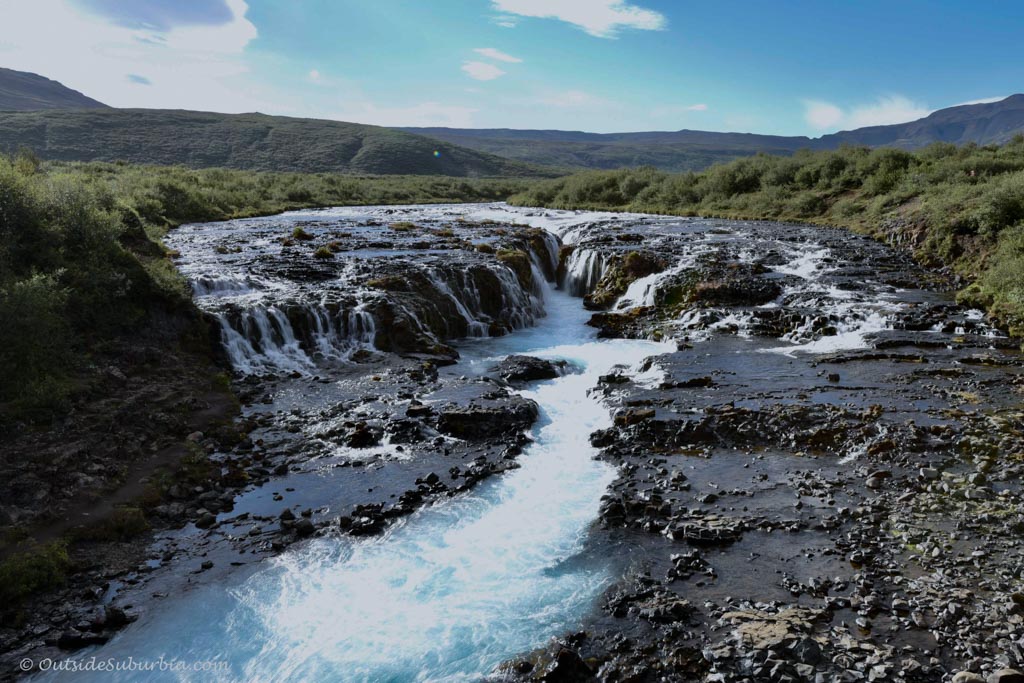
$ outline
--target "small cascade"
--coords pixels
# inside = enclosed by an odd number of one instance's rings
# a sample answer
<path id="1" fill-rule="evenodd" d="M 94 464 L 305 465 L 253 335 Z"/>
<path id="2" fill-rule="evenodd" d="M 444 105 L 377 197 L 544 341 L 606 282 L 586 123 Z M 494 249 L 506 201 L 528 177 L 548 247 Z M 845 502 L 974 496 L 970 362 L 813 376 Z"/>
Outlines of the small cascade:
<path id="1" fill-rule="evenodd" d="M 235 295 L 247 293 L 257 289 L 258 285 L 249 277 L 231 273 L 221 273 L 213 275 L 199 275 L 192 278 L 190 283 L 195 297 L 212 296 Z"/>
<path id="2" fill-rule="evenodd" d="M 376 335 L 376 326 L 373 316 L 362 308 L 332 310 L 323 304 L 308 306 L 291 306 L 284 310 L 276 306 L 255 306 L 225 311 L 215 314 L 220 324 L 224 348 L 235 370 L 244 374 L 281 371 L 292 372 L 311 372 L 316 358 L 343 360 L 359 348 L 373 348 Z"/>
<path id="3" fill-rule="evenodd" d="M 606 264 L 605 260 L 601 253 L 595 250 L 586 248 L 577 248 L 570 255 L 566 264 L 566 271 L 560 286 L 572 296 L 582 297 L 589 293 L 593 290 L 604 275 Z"/>
<path id="4" fill-rule="evenodd" d="M 543 234 L 544 245 L 546 253 L 542 255 L 538 254 L 531 250 L 530 254 L 532 259 L 536 262 L 543 257 L 545 262 L 540 264 L 542 272 L 552 274 L 549 276 L 545 276 L 545 280 L 553 280 L 553 276 L 557 271 L 560 247 L 561 243 L 558 237 L 551 232 L 545 231 Z"/>
<path id="5" fill-rule="evenodd" d="M 480 313 L 481 305 L 479 293 L 471 277 L 467 277 L 466 271 L 441 271 L 435 270 L 428 273 L 428 277 L 433 285 L 454 304 L 458 312 L 467 324 L 467 337 L 482 338 L 488 335 L 488 323 L 478 318 Z M 444 277 L 452 274 L 457 282 L 458 296 Z"/>

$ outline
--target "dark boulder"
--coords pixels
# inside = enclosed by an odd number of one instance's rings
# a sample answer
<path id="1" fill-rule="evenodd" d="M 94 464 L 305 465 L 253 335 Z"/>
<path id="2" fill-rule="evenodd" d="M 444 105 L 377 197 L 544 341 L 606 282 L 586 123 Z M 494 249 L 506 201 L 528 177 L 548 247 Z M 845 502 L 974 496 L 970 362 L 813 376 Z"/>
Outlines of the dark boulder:
<path id="1" fill-rule="evenodd" d="M 520 355 L 510 355 L 491 369 L 508 382 L 525 382 L 557 378 L 561 370 L 567 366 L 566 361 L 551 361 L 530 356 Z"/>
<path id="2" fill-rule="evenodd" d="M 523 431 L 531 426 L 538 416 L 538 406 L 534 401 L 516 396 L 499 400 L 480 399 L 467 405 L 449 404 L 440 411 L 437 428 L 440 432 L 463 439 L 486 439 Z"/>

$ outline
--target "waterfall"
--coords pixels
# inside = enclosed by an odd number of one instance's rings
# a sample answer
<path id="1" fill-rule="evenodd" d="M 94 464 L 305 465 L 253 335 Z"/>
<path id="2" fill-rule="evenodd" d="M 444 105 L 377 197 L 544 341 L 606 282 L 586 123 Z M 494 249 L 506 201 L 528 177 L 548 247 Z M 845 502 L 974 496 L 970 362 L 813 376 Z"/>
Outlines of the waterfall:
<path id="1" fill-rule="evenodd" d="M 604 257 L 596 250 L 584 248 L 577 248 L 570 255 L 566 265 L 566 271 L 561 285 L 570 295 L 579 297 L 584 296 L 592 291 L 605 273 L 606 263 Z"/>
<path id="2" fill-rule="evenodd" d="M 224 311 L 215 314 L 220 325 L 223 345 L 234 369 L 244 374 L 279 371 L 308 373 L 314 370 L 314 357 L 342 360 L 359 348 L 373 348 L 376 334 L 374 317 L 360 306 L 353 309 L 332 311 L 323 304 L 290 306 L 286 312 L 275 306 L 256 306 Z M 294 323 L 300 323 L 298 331 Z"/>

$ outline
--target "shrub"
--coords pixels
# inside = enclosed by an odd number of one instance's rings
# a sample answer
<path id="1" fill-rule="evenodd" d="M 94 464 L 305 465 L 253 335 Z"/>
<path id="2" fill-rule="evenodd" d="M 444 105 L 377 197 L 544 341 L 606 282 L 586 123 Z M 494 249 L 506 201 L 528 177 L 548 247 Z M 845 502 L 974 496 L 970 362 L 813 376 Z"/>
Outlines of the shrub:
<path id="1" fill-rule="evenodd" d="M 55 588 L 64 585 L 70 566 L 66 545 L 62 542 L 56 542 L 44 545 L 36 545 L 16 552 L 0 563 L 0 602 L 3 606 L 0 610 L 5 611 L 15 608 L 26 598 L 38 592 Z"/>

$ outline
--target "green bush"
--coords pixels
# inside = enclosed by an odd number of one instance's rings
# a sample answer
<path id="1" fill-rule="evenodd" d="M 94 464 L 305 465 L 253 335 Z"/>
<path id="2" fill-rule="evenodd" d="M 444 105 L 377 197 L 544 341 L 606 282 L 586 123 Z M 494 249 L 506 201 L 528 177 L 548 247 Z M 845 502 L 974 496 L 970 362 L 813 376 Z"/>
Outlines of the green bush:
<path id="1" fill-rule="evenodd" d="M 66 545 L 62 542 L 56 542 L 44 545 L 35 545 L 27 549 L 17 551 L 0 563 L 0 606 L 0 611 L 9 611 L 15 609 L 27 597 L 38 592 L 55 588 L 64 585 L 70 566 Z"/>

